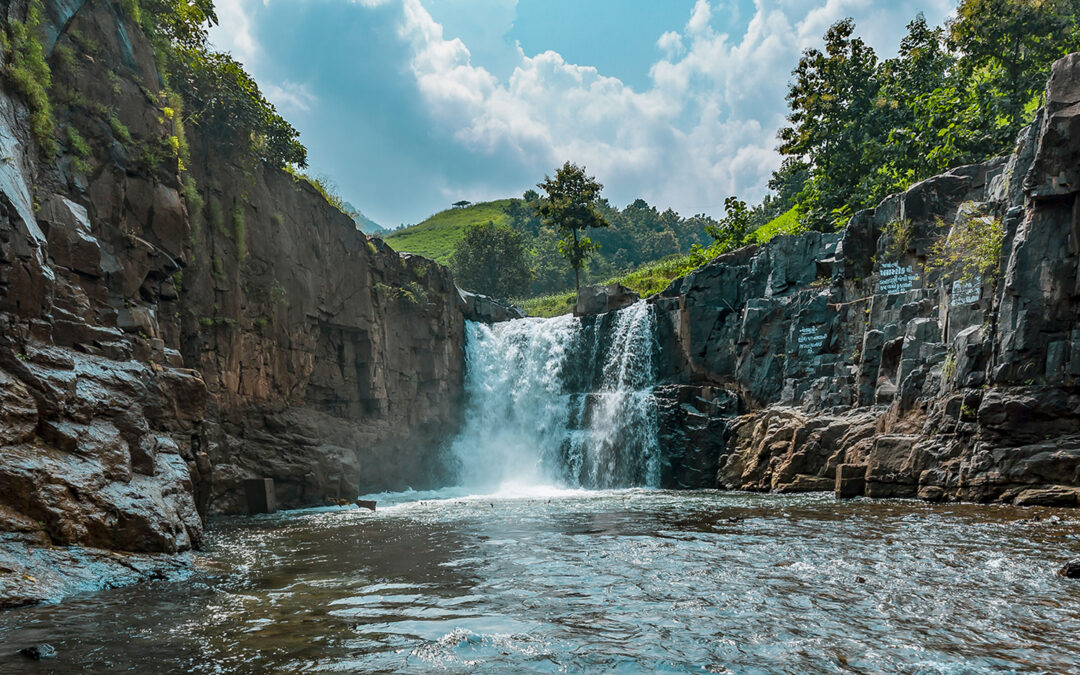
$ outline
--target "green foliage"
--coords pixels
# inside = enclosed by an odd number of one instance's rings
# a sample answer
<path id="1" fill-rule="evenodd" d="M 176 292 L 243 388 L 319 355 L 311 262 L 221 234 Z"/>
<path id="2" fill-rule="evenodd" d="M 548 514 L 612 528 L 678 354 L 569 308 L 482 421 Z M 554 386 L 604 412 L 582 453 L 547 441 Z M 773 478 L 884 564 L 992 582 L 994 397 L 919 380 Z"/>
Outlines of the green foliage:
<path id="1" fill-rule="evenodd" d="M 670 256 L 662 260 L 651 262 L 627 274 L 608 278 L 599 283 L 608 284 L 618 282 L 642 296 L 647 297 L 664 290 L 673 281 L 712 261 L 720 254 L 716 246 L 705 248 L 695 245 L 689 254 Z M 551 317 L 572 312 L 576 299 L 576 292 L 569 292 L 543 295 L 516 301 L 531 316 Z"/>
<path id="2" fill-rule="evenodd" d="M 282 305 L 286 303 L 286 294 L 284 289 L 279 282 L 275 279 L 270 290 L 270 300 L 276 304 Z"/>
<path id="3" fill-rule="evenodd" d="M 421 223 L 386 235 L 384 240 L 396 250 L 416 253 L 447 265 L 468 226 L 490 222 L 511 227 L 523 236 L 532 275 L 529 296 L 559 294 L 574 286 L 572 272 L 557 249 L 558 234 L 555 228 L 543 223 L 537 212 L 539 194 L 530 189 L 521 198 L 474 204 L 464 208 L 453 208 L 434 215 Z M 705 228 L 718 222 L 707 216 L 700 215 L 684 218 L 670 209 L 660 212 L 640 198 L 619 211 L 601 198 L 595 206 L 611 227 L 593 231 L 590 237 L 602 247 L 582 271 L 582 283 L 596 283 L 636 269 L 655 260 L 686 253 L 711 241 Z"/>
<path id="4" fill-rule="evenodd" d="M 521 233 L 505 225 L 496 225 L 490 222 L 467 226 L 464 236 L 451 257 L 450 264 L 458 284 L 465 289 L 499 298 L 516 297 L 527 292 L 531 278 L 527 253 Z"/>
<path id="5" fill-rule="evenodd" d="M 880 62 L 858 35 L 850 18 L 837 22 L 826 32 L 824 48 L 807 50 L 797 65 L 788 96 L 790 126 L 780 131 L 780 152 L 788 157 L 769 187 L 777 192 L 751 211 L 768 214 L 774 200 L 790 199 L 793 186 L 804 227 L 826 231 L 842 227 L 856 210 L 873 206 L 888 194 L 904 190 L 913 183 L 963 164 L 976 162 L 1011 151 L 1020 127 L 1032 119 L 1053 60 L 1080 47 L 1080 3 L 1076 0 L 961 0 L 954 18 L 944 27 L 931 27 L 920 13 L 908 26 L 897 57 Z"/>
<path id="6" fill-rule="evenodd" d="M 43 153 L 48 156 L 55 154 L 57 147 L 53 137 L 55 126 L 48 92 L 51 86 L 51 71 L 46 61 L 42 44 L 41 25 L 43 10 L 41 0 L 30 0 L 24 21 L 9 20 L 4 30 L 3 51 L 3 74 L 17 92 L 25 98 L 30 110 L 30 123 L 31 129 Z"/>
<path id="7" fill-rule="evenodd" d="M 850 19 L 843 19 L 830 27 L 825 36 L 824 50 L 810 49 L 805 51 L 793 74 L 794 78 L 787 99 L 792 110 L 787 117 L 792 126 L 780 130 L 780 152 L 799 159 L 812 167 L 810 178 L 798 197 L 800 209 L 810 229 L 831 230 L 836 212 L 854 201 L 861 204 L 865 198 L 861 184 L 864 153 L 873 151 L 874 117 L 879 86 L 877 58 L 873 50 L 854 34 L 856 24 Z"/>
<path id="8" fill-rule="evenodd" d="M 131 147 L 133 140 L 130 131 L 119 119 L 114 111 L 108 116 L 107 121 L 115 137 L 126 147 Z"/>
<path id="9" fill-rule="evenodd" d="M 89 145 L 74 126 L 70 125 L 66 128 L 67 143 L 72 155 L 72 168 L 78 174 L 85 176 L 91 172 L 92 168 L 90 164 L 87 160 L 90 157 L 91 149 Z"/>
<path id="10" fill-rule="evenodd" d="M 882 233 L 886 240 L 886 252 L 890 254 L 894 259 L 898 259 L 902 256 L 906 254 L 910 247 L 913 234 L 913 226 L 910 220 L 905 219 L 903 220 L 898 219 L 888 222 L 885 226 Z"/>
<path id="11" fill-rule="evenodd" d="M 568 161 L 557 171 L 554 179 L 547 177 L 538 185 L 546 194 L 537 204 L 536 210 L 543 223 L 555 228 L 559 236 L 558 251 L 569 263 L 574 273 L 575 288 L 580 288 L 580 276 L 582 268 L 588 259 L 593 256 L 600 246 L 586 235 L 590 229 L 606 228 L 610 225 L 596 207 L 603 186 L 585 173 L 585 169 Z"/>
<path id="12" fill-rule="evenodd" d="M 746 243 L 749 235 L 751 218 L 751 213 L 746 204 L 733 195 L 725 199 L 725 216 L 715 225 L 706 226 L 706 231 L 714 240 L 714 245 L 718 253 L 724 253 L 738 249 Z"/>
<path id="13" fill-rule="evenodd" d="M 248 153 L 272 166 L 295 165 L 303 168 L 307 164 L 306 150 L 298 139 L 299 133 L 276 112 L 275 107 L 265 99 L 255 82 L 230 55 L 211 52 L 201 48 L 177 47 L 170 62 L 170 81 L 187 102 L 190 121 L 201 128 L 209 141 L 217 147 L 233 154 Z"/>
<path id="14" fill-rule="evenodd" d="M 953 278 L 965 282 L 972 282 L 978 279 L 986 280 L 996 278 L 999 272 L 1000 262 L 1005 233 L 1005 228 L 1000 220 L 990 215 L 969 214 L 961 216 L 948 233 L 940 238 L 932 245 L 927 262 L 927 269 L 940 271 Z M 947 227 L 939 221 L 941 228 Z"/>
<path id="15" fill-rule="evenodd" d="M 142 27 L 154 46 L 159 68 L 165 78 L 167 86 L 181 95 L 186 105 L 188 121 L 199 127 L 214 146 L 230 154 L 251 156 L 276 167 L 288 164 L 306 167 L 306 150 L 300 142 L 298 133 L 265 98 L 254 81 L 231 55 L 211 51 L 207 42 L 207 30 L 218 21 L 212 0 L 124 0 L 125 13 Z"/>

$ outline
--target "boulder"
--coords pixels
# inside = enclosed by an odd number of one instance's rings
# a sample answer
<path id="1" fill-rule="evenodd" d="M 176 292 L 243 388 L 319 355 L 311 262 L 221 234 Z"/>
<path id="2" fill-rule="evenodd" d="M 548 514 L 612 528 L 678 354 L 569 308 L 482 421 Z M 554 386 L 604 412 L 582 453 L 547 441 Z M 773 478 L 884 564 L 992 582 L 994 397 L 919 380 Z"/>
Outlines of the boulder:
<path id="1" fill-rule="evenodd" d="M 490 324 L 500 322 L 525 318 L 526 314 L 522 309 L 511 304 L 487 296 L 466 291 L 457 289 L 463 314 L 466 320 Z"/>
<path id="2" fill-rule="evenodd" d="M 588 286 L 581 288 L 578 292 L 574 315 L 580 317 L 601 314 L 625 308 L 639 301 L 641 296 L 617 282 L 603 286 Z"/>

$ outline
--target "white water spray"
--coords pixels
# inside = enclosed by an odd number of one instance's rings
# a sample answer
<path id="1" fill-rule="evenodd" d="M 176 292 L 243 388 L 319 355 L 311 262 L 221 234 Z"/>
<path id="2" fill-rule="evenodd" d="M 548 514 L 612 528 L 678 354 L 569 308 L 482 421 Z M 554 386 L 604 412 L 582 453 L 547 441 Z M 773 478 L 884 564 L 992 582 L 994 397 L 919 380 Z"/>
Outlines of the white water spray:
<path id="1" fill-rule="evenodd" d="M 653 314 L 644 301 L 612 315 L 598 318 L 588 326 L 570 315 L 547 320 L 527 319 L 491 325 L 468 323 L 466 392 L 468 397 L 464 427 L 451 446 L 462 486 L 489 490 L 516 484 L 521 488 L 547 484 L 601 488 L 658 485 L 660 476 L 656 405 L 652 393 L 655 377 L 654 354 L 656 350 Z"/>

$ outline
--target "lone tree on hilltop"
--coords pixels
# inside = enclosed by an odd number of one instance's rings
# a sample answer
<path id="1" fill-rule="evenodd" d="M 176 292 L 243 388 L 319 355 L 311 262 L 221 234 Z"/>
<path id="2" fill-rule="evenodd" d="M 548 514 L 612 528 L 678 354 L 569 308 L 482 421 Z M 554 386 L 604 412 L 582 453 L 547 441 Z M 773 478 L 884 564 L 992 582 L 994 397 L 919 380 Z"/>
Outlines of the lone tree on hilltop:
<path id="1" fill-rule="evenodd" d="M 587 236 L 587 229 L 609 227 L 608 223 L 596 208 L 598 197 L 603 186 L 585 173 L 585 169 L 567 161 L 553 179 L 547 176 L 537 186 L 546 192 L 546 196 L 538 201 L 537 211 L 544 223 L 555 227 L 559 235 L 558 249 L 560 254 L 568 260 L 574 272 L 575 288 L 580 291 L 580 272 L 584 264 L 600 247 Z"/>

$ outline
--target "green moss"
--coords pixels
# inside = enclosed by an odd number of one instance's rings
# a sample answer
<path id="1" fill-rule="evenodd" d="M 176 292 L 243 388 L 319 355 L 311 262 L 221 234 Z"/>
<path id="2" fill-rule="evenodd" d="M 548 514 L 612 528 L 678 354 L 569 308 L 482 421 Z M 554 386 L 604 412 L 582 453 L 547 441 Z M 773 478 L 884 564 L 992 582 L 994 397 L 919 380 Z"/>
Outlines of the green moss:
<path id="1" fill-rule="evenodd" d="M 66 129 L 66 133 L 69 146 L 73 153 L 79 157 L 86 158 L 90 156 L 91 150 L 89 145 L 85 139 L 81 136 L 76 127 L 69 125 Z"/>
<path id="2" fill-rule="evenodd" d="M 91 153 L 91 149 L 89 145 L 74 126 L 68 125 L 66 129 L 67 143 L 72 155 L 71 161 L 73 170 L 78 174 L 84 176 L 88 175 L 92 170 L 92 166 L 87 160 Z"/>
<path id="3" fill-rule="evenodd" d="M 212 196 L 209 200 L 207 206 L 207 213 L 210 224 L 214 231 L 222 235 L 226 234 L 224 227 L 224 218 L 219 200 Z"/>
<path id="4" fill-rule="evenodd" d="M 246 232 L 243 208 L 242 204 L 238 204 L 234 209 L 233 214 L 233 236 L 237 251 L 237 260 L 242 262 L 246 255 Z"/>
<path id="5" fill-rule="evenodd" d="M 122 94 L 122 85 L 121 80 L 117 73 L 111 70 L 107 71 L 107 77 L 114 95 L 119 96 Z"/>
<path id="6" fill-rule="evenodd" d="M 207 328 L 214 326 L 214 321 L 212 317 L 201 317 L 199 320 L 200 325 Z"/>
<path id="7" fill-rule="evenodd" d="M 130 131 L 127 126 L 122 123 L 118 118 L 114 112 L 108 117 L 107 121 L 115 137 L 125 146 L 131 146 L 133 140 Z"/>
<path id="8" fill-rule="evenodd" d="M 74 49 L 69 45 L 60 45 L 55 47 L 53 53 L 57 63 L 63 68 L 70 72 L 75 72 L 77 65 L 75 53 Z"/>
<path id="9" fill-rule="evenodd" d="M 203 220 L 203 212 L 204 202 L 197 188 L 195 179 L 190 175 L 185 175 L 183 182 L 185 201 L 187 205 L 190 224 L 191 222 L 193 240 L 196 239 L 201 227 Z"/>

